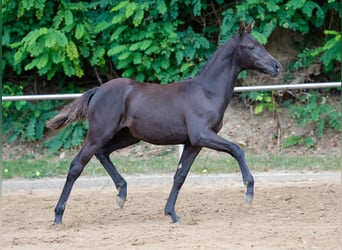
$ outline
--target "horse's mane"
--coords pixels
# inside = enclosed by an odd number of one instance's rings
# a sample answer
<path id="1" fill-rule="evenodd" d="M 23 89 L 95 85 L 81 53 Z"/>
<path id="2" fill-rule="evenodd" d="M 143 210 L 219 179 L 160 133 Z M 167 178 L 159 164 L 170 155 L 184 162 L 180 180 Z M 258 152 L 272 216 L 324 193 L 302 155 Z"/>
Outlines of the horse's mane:
<path id="1" fill-rule="evenodd" d="M 224 45 L 220 45 L 217 49 L 209 58 L 202 68 L 198 74 L 200 74 L 204 71 L 205 71 L 208 66 L 211 65 L 211 64 L 217 57 L 226 46 L 229 42 L 229 41 L 233 40 L 236 36 L 236 35 L 234 36 L 223 44 Z"/>

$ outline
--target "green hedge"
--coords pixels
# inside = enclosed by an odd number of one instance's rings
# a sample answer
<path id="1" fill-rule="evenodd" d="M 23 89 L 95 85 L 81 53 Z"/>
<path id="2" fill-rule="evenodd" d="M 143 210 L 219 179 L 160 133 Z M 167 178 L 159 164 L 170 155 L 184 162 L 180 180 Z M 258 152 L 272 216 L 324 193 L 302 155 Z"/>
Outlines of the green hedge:
<path id="1" fill-rule="evenodd" d="M 98 67 L 103 74 L 116 76 L 115 70 L 121 76 L 133 78 L 142 81 L 154 81 L 166 83 L 196 74 L 208 57 L 217 46 L 236 33 L 237 27 L 241 20 L 256 20 L 256 27 L 254 34 L 261 42 L 266 43 L 268 38 L 277 27 L 300 32 L 307 43 L 300 46 L 317 46 L 317 38 L 321 39 L 320 48 L 310 47 L 306 57 L 320 57 L 326 72 L 333 71 L 333 64 L 341 60 L 340 45 L 341 38 L 340 32 L 341 9 L 337 0 L 322 1 L 298 0 L 285 1 L 277 0 L 262 1 L 258 0 L 239 1 L 227 3 L 222 0 L 211 1 L 191 0 L 182 1 L 178 0 L 168 1 L 161 0 L 139 1 L 108 0 L 87 2 L 83 1 L 74 2 L 69 0 L 56 1 L 38 0 L 4 0 L 2 12 L 3 16 L 3 27 L 4 79 L 9 78 L 7 72 L 19 75 L 27 75 L 34 71 L 41 78 L 52 80 L 58 75 L 62 77 L 84 77 L 86 67 Z M 316 41 L 310 44 L 309 40 Z"/>

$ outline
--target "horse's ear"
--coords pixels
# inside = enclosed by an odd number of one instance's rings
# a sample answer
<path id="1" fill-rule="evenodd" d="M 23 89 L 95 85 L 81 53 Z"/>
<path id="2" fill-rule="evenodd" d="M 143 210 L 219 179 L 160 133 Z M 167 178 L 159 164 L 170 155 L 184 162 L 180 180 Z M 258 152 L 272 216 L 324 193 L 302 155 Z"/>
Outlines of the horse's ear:
<path id="1" fill-rule="evenodd" d="M 243 21 L 241 21 L 239 31 L 239 35 L 241 35 L 246 32 L 246 23 Z"/>
<path id="2" fill-rule="evenodd" d="M 246 28 L 246 32 L 250 34 L 251 33 L 254 26 L 254 21 L 252 21 Z"/>

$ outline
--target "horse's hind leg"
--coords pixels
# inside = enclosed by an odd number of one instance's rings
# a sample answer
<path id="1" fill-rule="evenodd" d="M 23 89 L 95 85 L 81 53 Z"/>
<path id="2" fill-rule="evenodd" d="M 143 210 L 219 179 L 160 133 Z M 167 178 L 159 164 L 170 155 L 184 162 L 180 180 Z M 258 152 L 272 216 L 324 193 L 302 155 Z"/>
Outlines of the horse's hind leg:
<path id="1" fill-rule="evenodd" d="M 116 168 L 110 159 L 109 155 L 114 151 L 131 145 L 136 143 L 140 141 L 140 140 L 133 137 L 129 134 L 128 130 L 123 129 L 119 132 L 102 148 L 98 151 L 95 155 L 99 160 L 107 172 L 110 176 L 119 192 L 116 199 L 119 206 L 121 208 L 123 207 L 126 200 L 127 194 L 127 183 L 117 170 Z"/>
<path id="2" fill-rule="evenodd" d="M 54 224 L 61 224 L 63 215 L 67 201 L 73 186 L 78 177 L 80 176 L 84 168 L 91 158 L 97 152 L 112 138 L 114 133 L 112 129 L 95 130 L 90 127 L 88 131 L 87 137 L 84 145 L 75 158 L 71 162 L 69 170 L 64 187 L 61 194 L 60 198 L 55 208 L 55 219 Z"/>

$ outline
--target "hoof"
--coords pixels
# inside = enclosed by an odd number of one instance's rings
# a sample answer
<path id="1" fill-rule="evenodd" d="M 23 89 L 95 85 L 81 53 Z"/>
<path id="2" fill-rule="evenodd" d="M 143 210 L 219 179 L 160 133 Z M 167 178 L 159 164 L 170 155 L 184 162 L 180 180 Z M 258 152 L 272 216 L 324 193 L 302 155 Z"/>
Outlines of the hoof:
<path id="1" fill-rule="evenodd" d="M 118 196 L 116 197 L 116 201 L 119 207 L 122 208 L 123 208 L 125 203 L 126 199 L 122 198 Z"/>
<path id="2" fill-rule="evenodd" d="M 62 224 L 62 216 L 57 215 L 54 220 L 53 225 L 53 226 L 57 226 Z"/>
<path id="3" fill-rule="evenodd" d="M 57 222 L 55 220 L 51 226 L 53 227 L 53 228 L 62 226 L 62 222 L 61 221 Z"/>
<path id="4" fill-rule="evenodd" d="M 181 223 L 181 221 L 180 217 L 175 214 L 170 213 L 166 212 L 165 211 L 165 215 L 170 217 L 172 221 L 172 223 L 178 223 L 176 222 Z"/>
<path id="5" fill-rule="evenodd" d="M 245 202 L 248 206 L 252 206 L 253 204 L 253 197 L 254 199 L 253 195 L 247 194 L 245 196 Z"/>

